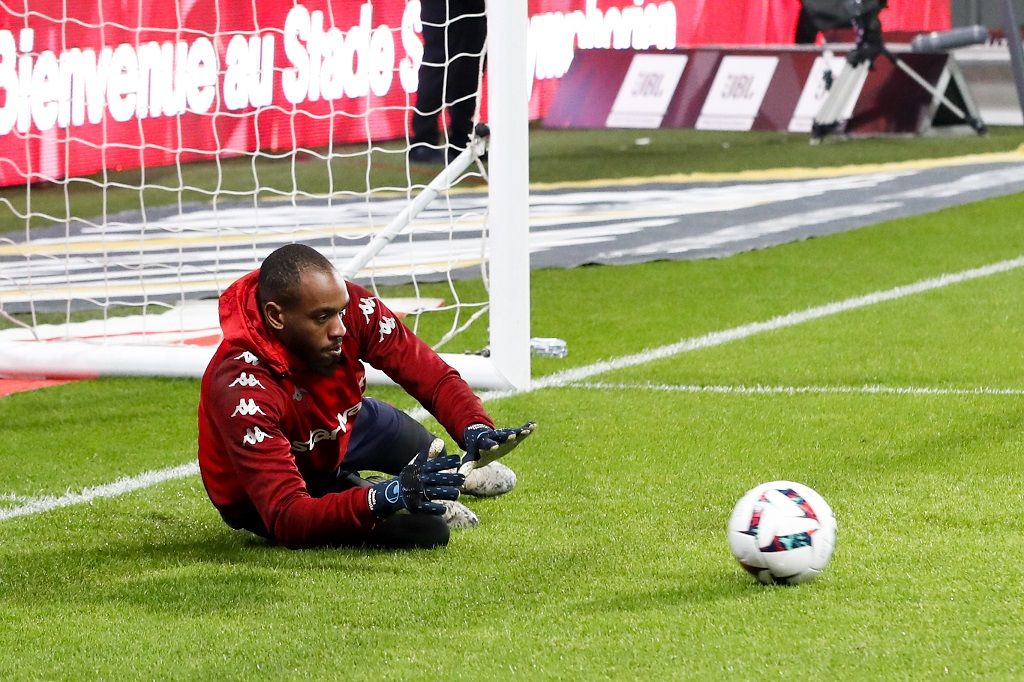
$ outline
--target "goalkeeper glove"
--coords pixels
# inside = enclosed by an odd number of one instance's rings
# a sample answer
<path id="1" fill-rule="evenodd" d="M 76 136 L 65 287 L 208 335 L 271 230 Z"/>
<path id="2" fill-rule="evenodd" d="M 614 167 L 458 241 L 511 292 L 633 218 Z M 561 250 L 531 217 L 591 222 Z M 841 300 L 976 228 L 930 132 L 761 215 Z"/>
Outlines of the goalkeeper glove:
<path id="1" fill-rule="evenodd" d="M 409 464 L 405 466 L 397 477 L 376 484 L 368 488 L 368 502 L 370 510 L 379 517 L 388 516 L 402 509 L 406 509 L 410 512 L 440 515 L 445 512 L 445 506 L 433 500 L 456 500 L 459 495 L 459 488 L 464 482 L 465 476 L 459 473 L 444 472 L 458 467 L 459 459 L 458 455 L 436 456 L 443 450 L 443 441 L 435 439 L 431 446 L 417 455 Z"/>
<path id="2" fill-rule="evenodd" d="M 531 421 L 518 428 L 496 429 L 483 424 L 475 424 L 466 428 L 463 435 L 465 450 L 465 455 L 462 460 L 463 466 L 472 463 L 472 468 L 483 467 L 507 454 L 532 433 L 536 426 L 536 422 Z"/>

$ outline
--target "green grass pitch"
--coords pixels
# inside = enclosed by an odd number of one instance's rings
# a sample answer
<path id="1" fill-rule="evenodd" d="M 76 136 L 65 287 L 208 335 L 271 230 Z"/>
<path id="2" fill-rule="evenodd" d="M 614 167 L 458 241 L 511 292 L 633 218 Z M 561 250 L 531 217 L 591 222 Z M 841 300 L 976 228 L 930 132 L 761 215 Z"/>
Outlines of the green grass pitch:
<path id="1" fill-rule="evenodd" d="M 505 498 L 468 502 L 481 518 L 480 528 L 457 533 L 444 551 L 391 552 L 333 549 L 294 552 L 271 547 L 223 526 L 194 475 L 112 498 L 0 522 L 0 679 L 764 679 L 1021 679 L 1024 593 L 1021 458 L 1024 453 L 1024 270 L 1018 269 L 489 403 L 499 423 L 540 422 L 537 433 L 508 459 L 519 475 L 519 487 Z M 536 358 L 537 377 L 1024 254 L 1024 196 L 1017 195 L 720 260 L 537 271 L 533 278 L 533 332 L 568 339 L 568 359 Z M 30 496 L 62 494 L 194 460 L 197 383 L 193 381 L 112 379 L 67 385 L 0 399 L 0 511 Z M 792 588 L 758 586 L 731 559 L 723 530 L 731 507 L 750 486 L 781 477 L 815 487 L 834 507 L 840 525 L 836 554 L 818 581 Z M 931 394 L 868 391 L 876 387 L 942 389 Z M 737 392 L 753 386 L 808 389 L 804 392 Z M 408 409 L 414 406 L 395 390 L 374 392 Z M 699 391 L 701 386 L 731 387 L 735 392 Z"/>

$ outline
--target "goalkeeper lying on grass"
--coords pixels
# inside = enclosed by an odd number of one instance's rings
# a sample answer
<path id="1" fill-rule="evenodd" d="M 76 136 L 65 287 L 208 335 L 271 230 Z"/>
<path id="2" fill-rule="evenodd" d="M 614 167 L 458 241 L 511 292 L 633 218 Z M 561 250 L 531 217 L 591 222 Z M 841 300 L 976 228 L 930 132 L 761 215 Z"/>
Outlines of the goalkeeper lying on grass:
<path id="1" fill-rule="evenodd" d="M 456 501 L 461 492 L 490 496 L 506 493 L 515 485 L 515 473 L 497 461 L 533 431 L 532 421 L 519 428 L 497 429 L 479 400 L 455 370 L 413 334 L 370 292 L 341 278 L 325 256 L 308 247 L 294 243 L 270 253 L 260 268 L 233 283 L 219 299 L 223 339 L 202 380 L 199 410 L 199 466 L 208 495 L 228 526 L 247 530 L 291 548 L 327 545 L 363 545 L 387 547 L 433 547 L 447 544 L 451 528 L 476 525 L 476 515 Z M 444 443 L 399 409 L 363 395 L 365 380 L 360 358 L 382 370 L 425 406 L 467 453 L 461 458 L 443 453 Z M 371 469 L 398 476 L 380 481 L 363 480 L 357 472 Z"/>

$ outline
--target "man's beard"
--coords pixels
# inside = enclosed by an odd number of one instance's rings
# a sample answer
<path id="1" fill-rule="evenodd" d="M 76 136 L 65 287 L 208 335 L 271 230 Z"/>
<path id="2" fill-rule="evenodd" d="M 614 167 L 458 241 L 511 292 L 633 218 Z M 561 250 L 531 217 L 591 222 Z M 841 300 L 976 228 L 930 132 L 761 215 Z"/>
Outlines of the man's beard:
<path id="1" fill-rule="evenodd" d="M 309 369 L 315 373 L 325 376 L 333 376 L 337 368 L 343 361 L 343 356 L 334 357 L 325 355 L 323 351 L 318 349 L 317 351 L 308 353 L 306 359 Z"/>

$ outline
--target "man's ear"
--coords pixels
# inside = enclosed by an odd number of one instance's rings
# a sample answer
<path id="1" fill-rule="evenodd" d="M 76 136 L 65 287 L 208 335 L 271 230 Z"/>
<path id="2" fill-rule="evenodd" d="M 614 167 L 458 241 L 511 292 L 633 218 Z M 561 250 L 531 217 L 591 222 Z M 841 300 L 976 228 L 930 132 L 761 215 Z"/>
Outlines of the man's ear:
<path id="1" fill-rule="evenodd" d="M 268 325 L 275 331 L 280 331 L 284 329 L 283 308 L 276 302 L 271 301 L 264 304 L 263 312 Z"/>

